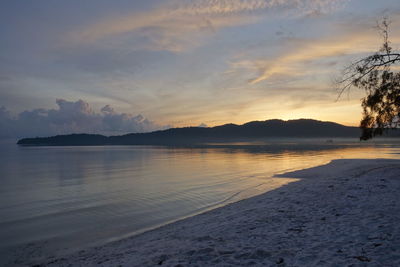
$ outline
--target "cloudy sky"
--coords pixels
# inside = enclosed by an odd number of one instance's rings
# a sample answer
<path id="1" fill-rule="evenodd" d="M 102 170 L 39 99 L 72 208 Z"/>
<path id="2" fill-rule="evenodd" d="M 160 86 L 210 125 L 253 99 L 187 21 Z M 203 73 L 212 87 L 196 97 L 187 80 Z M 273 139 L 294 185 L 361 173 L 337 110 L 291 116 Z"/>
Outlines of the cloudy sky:
<path id="1" fill-rule="evenodd" d="M 98 132 L 112 134 L 134 131 L 147 131 L 170 126 L 206 125 L 211 126 L 230 122 L 241 123 L 253 120 L 310 118 L 333 121 L 348 125 L 357 125 L 361 117 L 360 99 L 364 93 L 354 90 L 336 102 L 337 94 L 333 82 L 345 65 L 356 59 L 378 50 L 381 40 L 375 24 L 386 15 L 391 21 L 391 42 L 395 49 L 400 48 L 400 4 L 398 0 L 154 0 L 143 1 L 123 0 L 56 0 L 27 1 L 3 0 L 0 15 L 0 136 L 24 135 L 42 135 L 73 132 Z"/>

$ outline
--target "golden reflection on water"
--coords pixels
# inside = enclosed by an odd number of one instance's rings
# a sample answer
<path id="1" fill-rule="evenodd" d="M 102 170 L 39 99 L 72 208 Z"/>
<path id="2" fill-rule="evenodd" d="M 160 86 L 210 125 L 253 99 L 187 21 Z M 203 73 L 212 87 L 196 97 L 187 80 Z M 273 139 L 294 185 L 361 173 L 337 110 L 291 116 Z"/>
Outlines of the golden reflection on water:
<path id="1" fill-rule="evenodd" d="M 26 244 L 30 242 L 45 242 L 43 249 L 51 250 L 65 246 L 84 247 L 129 235 L 247 197 L 253 196 L 279 187 L 297 179 L 272 177 L 276 174 L 312 167 L 327 163 L 334 159 L 353 158 L 400 158 L 400 150 L 398 144 L 374 144 L 362 145 L 349 143 L 339 144 L 312 143 L 298 144 L 293 142 L 267 144 L 263 143 L 219 144 L 193 148 L 176 148 L 133 146 L 95 147 L 23 147 L 0 151 L 2 159 L 0 165 L 2 186 L 0 190 L 1 226 L 0 231 L 1 247 Z"/>

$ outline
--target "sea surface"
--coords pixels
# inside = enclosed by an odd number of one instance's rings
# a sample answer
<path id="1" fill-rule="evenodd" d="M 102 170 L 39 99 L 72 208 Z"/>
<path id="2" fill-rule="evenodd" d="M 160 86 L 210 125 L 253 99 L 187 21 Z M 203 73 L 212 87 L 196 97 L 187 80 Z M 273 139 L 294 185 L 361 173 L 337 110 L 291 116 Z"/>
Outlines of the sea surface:
<path id="1" fill-rule="evenodd" d="M 116 240 L 235 201 L 262 193 L 285 184 L 288 180 L 272 177 L 276 174 L 310 167 L 328 163 L 331 159 L 348 158 L 389 158 L 400 159 L 400 143 L 386 140 L 373 143 L 363 143 L 353 140 L 310 140 L 306 142 L 291 141 L 224 144 L 212 144 L 190 148 L 185 147 L 119 146 L 57 147 L 23 147 L 12 144 L 0 144 L 0 264 L 18 259 L 19 254 L 31 253 L 33 259 L 51 255 L 59 255 Z"/>

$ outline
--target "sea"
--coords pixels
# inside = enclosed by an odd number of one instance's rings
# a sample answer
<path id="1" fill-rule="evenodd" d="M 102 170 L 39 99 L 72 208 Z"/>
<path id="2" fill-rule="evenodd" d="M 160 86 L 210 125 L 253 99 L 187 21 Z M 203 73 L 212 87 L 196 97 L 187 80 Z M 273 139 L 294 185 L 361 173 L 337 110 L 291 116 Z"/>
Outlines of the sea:
<path id="1" fill-rule="evenodd" d="M 142 146 L 71 146 L 51 147 L 19 146 L 14 143 L 0 144 L 0 265 L 16 262 L 23 256 L 30 255 L 32 260 L 57 256 L 118 240 L 233 202 L 273 190 L 288 183 L 288 179 L 274 177 L 274 175 L 329 163 L 332 159 L 355 158 L 381 158 L 400 159 L 400 141 L 383 139 L 371 142 L 361 142 L 357 140 L 308 140 L 267 140 L 255 142 L 208 144 L 182 147 Z"/>

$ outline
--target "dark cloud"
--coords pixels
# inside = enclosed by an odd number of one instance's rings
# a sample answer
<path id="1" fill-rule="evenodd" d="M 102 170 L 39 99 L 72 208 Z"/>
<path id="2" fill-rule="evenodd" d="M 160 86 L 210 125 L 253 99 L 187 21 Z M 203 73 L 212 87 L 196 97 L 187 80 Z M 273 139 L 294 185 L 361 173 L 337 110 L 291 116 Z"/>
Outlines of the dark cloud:
<path id="1" fill-rule="evenodd" d="M 104 106 L 99 112 L 94 111 L 87 102 L 80 100 L 75 102 L 62 99 L 57 99 L 58 109 L 41 109 L 27 110 L 20 113 L 15 117 L 4 107 L 0 107 L 0 138 L 47 136 L 59 134 L 80 133 L 98 133 L 110 135 L 134 132 L 146 132 L 166 128 L 166 126 L 161 126 L 156 124 L 140 115 L 133 115 L 125 113 L 118 113 L 109 105 Z"/>

